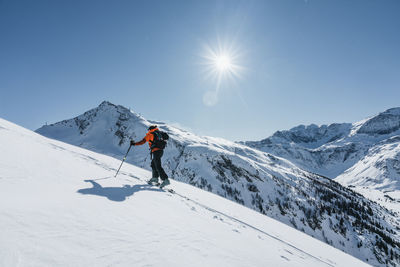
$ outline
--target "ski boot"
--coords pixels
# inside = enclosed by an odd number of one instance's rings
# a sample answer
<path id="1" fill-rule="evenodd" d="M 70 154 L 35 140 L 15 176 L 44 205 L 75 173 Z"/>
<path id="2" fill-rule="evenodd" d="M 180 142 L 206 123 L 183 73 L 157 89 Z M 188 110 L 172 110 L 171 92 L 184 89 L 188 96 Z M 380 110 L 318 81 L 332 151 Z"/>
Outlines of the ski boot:
<path id="1" fill-rule="evenodd" d="M 166 186 L 170 184 L 170 182 L 168 178 L 164 180 L 163 181 L 160 186 L 161 189 Z"/>
<path id="2" fill-rule="evenodd" d="M 149 185 L 153 185 L 154 182 L 155 185 L 159 185 L 159 182 L 157 177 L 152 177 L 154 178 L 151 178 L 148 182 Z"/>

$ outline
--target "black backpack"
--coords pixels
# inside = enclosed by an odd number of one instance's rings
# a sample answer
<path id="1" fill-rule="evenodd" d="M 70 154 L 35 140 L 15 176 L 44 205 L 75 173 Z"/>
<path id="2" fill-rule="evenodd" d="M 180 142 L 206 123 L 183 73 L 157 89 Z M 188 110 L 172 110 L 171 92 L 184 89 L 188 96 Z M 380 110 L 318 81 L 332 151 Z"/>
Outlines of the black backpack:
<path id="1" fill-rule="evenodd" d="M 151 149 L 157 148 L 162 149 L 164 149 L 168 143 L 165 141 L 169 139 L 169 135 L 165 132 L 157 130 L 153 132 L 152 133 L 154 137 L 151 145 Z"/>

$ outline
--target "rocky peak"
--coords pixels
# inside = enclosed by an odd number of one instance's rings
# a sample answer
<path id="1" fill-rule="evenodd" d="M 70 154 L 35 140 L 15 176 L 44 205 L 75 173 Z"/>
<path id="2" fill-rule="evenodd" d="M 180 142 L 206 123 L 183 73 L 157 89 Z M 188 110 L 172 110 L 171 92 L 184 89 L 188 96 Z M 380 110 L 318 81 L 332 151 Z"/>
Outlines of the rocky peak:
<path id="1" fill-rule="evenodd" d="M 324 125 L 318 126 L 314 124 L 308 125 L 300 125 L 293 128 L 289 130 L 282 131 L 278 131 L 270 137 L 266 139 L 261 143 L 293 143 L 300 144 L 307 147 L 312 148 L 318 147 L 323 144 L 331 142 L 340 138 L 348 134 L 351 127 L 351 123 L 335 123 L 328 125 Z M 267 139 L 270 142 L 266 142 Z"/>
<path id="2" fill-rule="evenodd" d="M 379 135 L 383 135 L 392 133 L 400 129 L 400 108 L 393 108 L 385 111 L 371 118 L 366 120 L 357 131 L 358 134 Z"/>

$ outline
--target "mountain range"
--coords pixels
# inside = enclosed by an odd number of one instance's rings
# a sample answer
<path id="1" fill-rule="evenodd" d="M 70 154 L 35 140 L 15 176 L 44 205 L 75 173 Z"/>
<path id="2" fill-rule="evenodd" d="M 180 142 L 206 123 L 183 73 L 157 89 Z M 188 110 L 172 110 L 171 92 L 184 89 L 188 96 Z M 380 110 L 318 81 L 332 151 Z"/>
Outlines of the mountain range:
<path id="1" fill-rule="evenodd" d="M 376 115 L 355 123 L 335 123 L 328 125 L 310 125 L 306 126 L 301 125 L 285 131 L 278 131 L 268 138 L 258 141 L 240 142 L 254 148 L 279 156 L 288 160 L 305 170 L 331 178 L 343 185 L 348 186 L 367 197 L 395 211 L 400 212 L 400 108 L 392 108 Z"/>
<path id="2" fill-rule="evenodd" d="M 400 190 L 400 184 L 400 108 L 392 108 L 377 115 L 355 123 L 336 123 L 322 126 L 312 125 L 307 126 L 301 125 L 286 131 L 278 131 L 268 138 L 254 142 L 242 142 L 247 145 L 258 149 L 287 159 L 304 169 L 338 180 L 346 184 L 357 186 L 366 186 L 382 190 Z M 388 150 L 392 151 L 389 155 Z"/>
<path id="3" fill-rule="evenodd" d="M 36 131 L 42 135 L 117 158 L 121 158 L 128 148 L 130 139 L 141 140 L 150 125 L 157 124 L 160 129 L 167 132 L 170 137 L 163 159 L 163 165 L 173 179 L 198 187 L 234 201 L 291 226 L 371 264 L 378 266 L 396 265 L 400 264 L 400 245 L 399 238 L 400 224 L 397 211 L 386 208 L 367 197 L 355 191 L 367 187 L 386 194 L 398 191 L 398 182 L 400 118 L 400 109 L 390 109 L 378 115 L 357 123 L 332 124 L 328 126 L 299 126 L 287 131 L 279 131 L 272 136 L 260 141 L 233 142 L 219 138 L 198 136 L 192 133 L 164 123 L 148 120 L 128 109 L 105 101 L 97 107 L 75 118 L 44 126 Z M 150 170 L 150 162 L 148 146 L 135 147 L 127 158 L 127 162 Z M 393 208 L 398 206 L 397 200 L 389 195 Z"/>

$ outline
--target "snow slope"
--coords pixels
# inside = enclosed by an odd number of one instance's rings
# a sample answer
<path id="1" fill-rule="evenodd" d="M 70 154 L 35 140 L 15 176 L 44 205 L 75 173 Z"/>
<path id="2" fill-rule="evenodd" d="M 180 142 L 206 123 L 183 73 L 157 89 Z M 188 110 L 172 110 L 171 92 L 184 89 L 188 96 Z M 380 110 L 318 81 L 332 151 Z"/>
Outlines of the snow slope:
<path id="1" fill-rule="evenodd" d="M 42 127 L 37 131 L 43 135 L 119 158 L 127 151 L 130 137 L 138 141 L 144 136 L 149 125 L 157 123 L 161 129 L 168 132 L 170 137 L 163 159 L 163 164 L 166 170 L 174 179 L 193 185 L 242 204 L 313 236 L 360 259 L 376 265 L 397 264 L 400 259 L 399 229 L 398 215 L 389 211 L 335 182 L 330 179 L 303 170 L 287 160 L 244 145 L 217 138 L 201 137 L 161 122 L 149 121 L 135 113 L 121 106 L 114 105 L 105 101 L 100 106 L 72 119 Z M 148 169 L 150 164 L 148 145 L 138 147 L 134 147 L 126 161 Z M 390 253 L 392 248 L 394 256 Z"/>
<path id="2" fill-rule="evenodd" d="M 336 178 L 336 180 L 346 185 L 359 186 L 366 186 L 373 189 L 383 190 L 388 189 L 400 189 L 400 136 L 396 136 L 378 143 L 369 149 L 369 153 L 358 162 L 342 174 Z"/>
<path id="3" fill-rule="evenodd" d="M 394 136 L 383 141 L 370 148 L 368 153 L 359 161 L 335 179 L 337 182 L 355 189 L 360 193 L 394 211 L 400 214 L 400 136 Z"/>
<path id="4" fill-rule="evenodd" d="M 172 181 L 172 186 L 178 193 L 172 194 L 146 185 L 144 181 L 149 175 L 148 171 L 128 164 L 124 165 L 118 178 L 113 177 L 119 161 L 110 157 L 43 137 L 4 120 L 0 119 L 0 266 L 307 266 L 365 266 L 366 264 L 340 251 L 272 219 L 225 199 L 183 183 Z"/>

